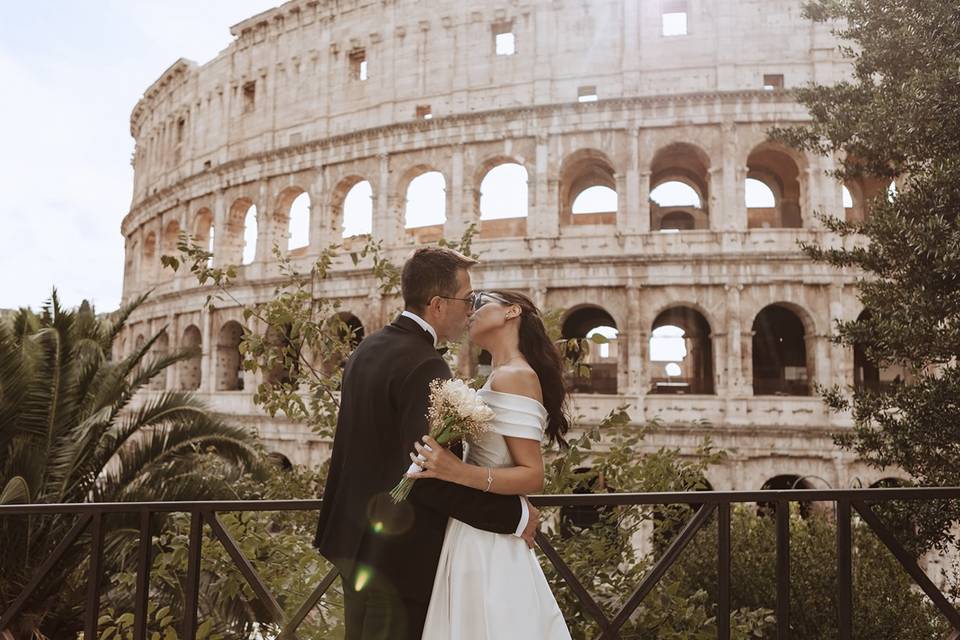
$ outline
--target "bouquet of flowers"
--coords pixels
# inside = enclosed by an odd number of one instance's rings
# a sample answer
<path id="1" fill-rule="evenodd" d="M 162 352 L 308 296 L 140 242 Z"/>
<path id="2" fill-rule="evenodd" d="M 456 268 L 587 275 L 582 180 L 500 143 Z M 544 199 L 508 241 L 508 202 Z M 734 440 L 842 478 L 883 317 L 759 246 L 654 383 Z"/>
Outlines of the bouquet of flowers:
<path id="1" fill-rule="evenodd" d="M 441 445 L 448 445 L 467 437 L 477 437 L 486 431 L 490 422 L 495 418 L 495 414 L 477 395 L 476 391 L 468 386 L 463 380 L 455 379 L 441 380 L 437 379 L 430 383 L 429 407 L 427 415 L 430 435 Z M 404 476 L 390 492 L 394 502 L 398 503 L 406 499 L 416 479 Z M 412 463 L 406 473 L 415 473 L 423 470 L 417 463 Z"/>

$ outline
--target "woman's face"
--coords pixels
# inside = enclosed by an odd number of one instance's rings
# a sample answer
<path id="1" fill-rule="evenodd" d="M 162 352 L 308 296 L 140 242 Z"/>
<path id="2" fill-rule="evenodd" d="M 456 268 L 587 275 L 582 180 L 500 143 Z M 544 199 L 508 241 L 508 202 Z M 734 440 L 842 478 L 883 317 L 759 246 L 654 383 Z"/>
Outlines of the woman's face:
<path id="1" fill-rule="evenodd" d="M 508 304 L 494 294 L 478 292 L 475 295 L 474 310 L 468 321 L 468 327 L 470 340 L 482 347 L 488 346 L 504 328 L 508 323 L 507 316 L 511 314 L 511 307 L 516 306 Z"/>

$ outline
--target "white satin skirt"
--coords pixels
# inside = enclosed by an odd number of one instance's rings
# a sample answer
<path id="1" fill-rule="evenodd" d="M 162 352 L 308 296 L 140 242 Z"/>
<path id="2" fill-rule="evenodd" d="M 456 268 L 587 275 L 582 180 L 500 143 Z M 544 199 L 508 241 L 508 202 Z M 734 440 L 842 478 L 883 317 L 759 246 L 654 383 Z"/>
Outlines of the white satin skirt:
<path id="1" fill-rule="evenodd" d="M 562 614 L 535 554 L 520 537 L 486 532 L 451 518 L 448 523 L 424 628 L 422 640 L 570 640 L 570 635 Z"/>

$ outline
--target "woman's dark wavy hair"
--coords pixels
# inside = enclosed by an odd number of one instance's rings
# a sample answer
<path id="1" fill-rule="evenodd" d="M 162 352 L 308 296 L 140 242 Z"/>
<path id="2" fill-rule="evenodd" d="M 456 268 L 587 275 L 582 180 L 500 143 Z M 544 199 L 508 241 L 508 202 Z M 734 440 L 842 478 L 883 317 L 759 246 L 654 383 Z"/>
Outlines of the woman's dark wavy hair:
<path id="1" fill-rule="evenodd" d="M 563 375 L 564 369 L 563 359 L 556 345 L 550 340 L 538 309 L 528 297 L 517 292 L 501 290 L 491 290 L 490 292 L 520 307 L 519 348 L 523 356 L 539 378 L 543 396 L 543 404 L 548 414 L 548 420 L 545 432 L 551 443 L 555 442 L 562 448 L 567 448 L 567 443 L 564 437 L 569 428 L 566 403 L 567 391 Z"/>

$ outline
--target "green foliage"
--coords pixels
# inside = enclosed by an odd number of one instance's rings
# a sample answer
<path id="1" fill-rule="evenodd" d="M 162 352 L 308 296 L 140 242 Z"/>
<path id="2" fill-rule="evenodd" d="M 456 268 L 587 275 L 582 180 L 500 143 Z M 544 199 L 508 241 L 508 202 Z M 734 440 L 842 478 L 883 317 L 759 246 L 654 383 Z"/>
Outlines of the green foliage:
<path id="1" fill-rule="evenodd" d="M 218 517 L 279 603 L 289 619 L 332 567 L 311 547 L 316 520 L 315 511 L 219 513 Z M 201 560 L 199 618 L 206 626 L 209 638 L 252 638 L 257 631 L 267 637 L 280 631 L 219 542 L 205 526 Z M 151 575 L 151 601 L 169 613 L 168 617 L 157 615 L 148 620 L 148 630 L 163 637 L 182 620 L 183 593 L 189 540 L 190 514 L 174 514 L 160 534 L 154 536 Z M 258 474 L 245 474 L 233 483 L 233 499 L 266 500 L 316 497 L 322 487 L 324 474 L 302 468 L 285 471 L 271 467 Z M 338 580 L 300 627 L 299 638 L 342 637 L 342 595 Z M 112 609 L 100 621 L 100 634 L 132 615 L 136 575 L 135 568 L 131 567 L 114 575 L 103 602 Z M 217 473 L 213 464 L 207 472 Z"/>
<path id="2" fill-rule="evenodd" d="M 914 586 L 909 576 L 867 526 L 856 519 L 853 527 L 854 639 L 925 640 L 944 636 L 948 628 L 934 607 Z M 790 567 L 791 577 L 790 626 L 792 636 L 800 638 L 838 638 L 836 534 L 836 527 L 832 512 L 825 512 L 822 504 L 815 505 L 810 517 L 801 518 L 797 504 L 792 504 L 790 521 Z M 755 505 L 741 505 L 733 510 L 731 521 L 731 602 L 733 608 L 773 609 L 776 598 L 776 538 L 774 518 L 757 514 Z M 706 590 L 712 603 L 716 601 L 717 561 L 715 552 L 707 552 L 717 548 L 717 526 L 715 517 L 699 534 L 698 546 L 705 552 L 683 554 L 675 570 L 684 591 Z"/>
<path id="3" fill-rule="evenodd" d="M 820 0 L 808 3 L 807 14 L 816 21 L 832 21 L 853 67 L 853 79 L 830 86 L 812 85 L 797 91 L 798 100 L 808 107 L 813 121 L 802 127 L 772 130 L 773 136 L 801 149 L 843 157 L 837 179 L 898 178 L 898 194 L 867 203 L 870 213 L 865 222 L 849 222 L 821 214 L 827 228 L 850 240 L 828 247 L 807 244 L 802 248 L 812 259 L 839 267 L 852 267 L 863 272 L 858 295 L 868 313 L 857 320 L 838 322 L 836 341 L 848 345 L 859 344 L 876 364 L 902 366 L 908 373 L 906 381 L 882 391 L 866 389 L 825 389 L 824 400 L 836 411 L 852 411 L 854 430 L 838 435 L 837 442 L 878 467 L 899 466 L 923 485 L 960 486 L 960 442 L 956 426 L 960 421 L 960 368 L 955 358 L 960 351 L 960 187 L 960 73 L 960 46 L 955 27 L 960 23 L 960 4 L 935 0 Z M 949 523 L 960 518 L 960 501 L 932 505 L 916 517 L 917 531 L 912 544 L 919 549 L 950 541 Z"/>
<path id="4" fill-rule="evenodd" d="M 0 324 L 0 484 L 3 503 L 59 503 L 201 499 L 223 495 L 229 473 L 254 467 L 259 456 L 250 433 L 221 422 L 190 394 L 164 393 L 144 402 L 133 402 L 136 393 L 171 365 L 189 356 L 188 352 L 152 358 L 150 351 L 159 333 L 121 360 L 111 360 L 112 344 L 130 314 L 146 297 L 138 299 L 108 319 L 100 319 L 86 302 L 77 310 L 63 310 L 55 291 L 39 315 L 25 309 Z M 77 520 L 77 516 L 0 517 L 0 602 L 0 610 L 7 607 Z M 83 535 L 31 596 L 13 632 L 18 637 L 41 630 L 55 637 L 64 637 L 79 624 L 85 579 L 82 573 L 89 542 Z M 114 515 L 106 520 L 107 565 L 117 561 L 116 549 L 129 534 L 129 521 Z M 215 458 L 225 471 L 217 477 L 202 477 L 196 470 L 202 461 Z"/>

